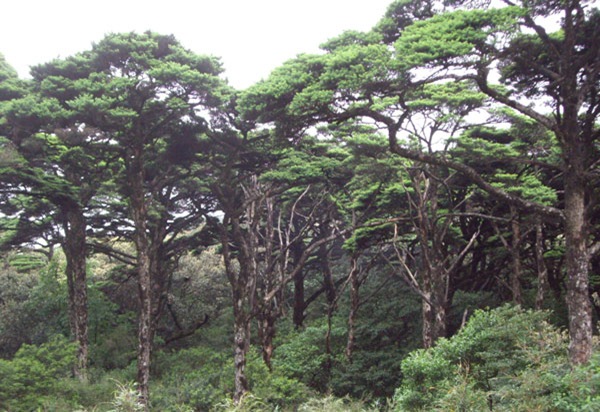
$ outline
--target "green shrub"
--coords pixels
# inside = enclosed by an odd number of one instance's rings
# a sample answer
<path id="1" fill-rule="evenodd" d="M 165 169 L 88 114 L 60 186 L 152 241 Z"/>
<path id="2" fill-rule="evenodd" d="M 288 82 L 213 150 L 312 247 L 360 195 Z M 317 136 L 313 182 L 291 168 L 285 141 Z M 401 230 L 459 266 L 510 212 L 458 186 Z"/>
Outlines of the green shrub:
<path id="1" fill-rule="evenodd" d="M 268 405 L 265 401 L 248 391 L 242 398 L 240 402 L 236 405 L 230 397 L 216 404 L 211 410 L 215 412 L 261 412 L 272 411 L 273 407 Z"/>
<path id="2" fill-rule="evenodd" d="M 155 380 L 151 388 L 151 399 L 153 409 L 168 412 L 180 411 L 184 406 L 193 410 L 207 411 L 214 405 L 229 395 L 233 390 L 233 359 L 229 352 L 220 352 L 204 347 L 196 347 L 171 353 L 163 352 L 157 353 L 153 377 Z"/>
<path id="3" fill-rule="evenodd" d="M 252 349 L 247 360 L 247 375 L 251 386 L 250 390 L 253 395 L 272 407 L 287 409 L 295 408 L 299 404 L 308 399 L 311 394 L 310 389 L 296 378 L 285 375 L 281 369 L 275 367 L 271 373 L 266 366 L 258 350 Z"/>
<path id="4" fill-rule="evenodd" d="M 587 367 L 572 368 L 567 360 L 567 336 L 548 323 L 549 312 L 528 311 L 506 305 L 494 310 L 476 312 L 463 329 L 451 339 L 441 339 L 433 349 L 412 352 L 401 364 L 405 380 L 395 394 L 394 400 L 397 411 L 445 411 L 449 410 L 472 411 L 488 410 L 501 411 L 567 411 L 600 410 L 600 365 L 597 355 Z"/>
<path id="5" fill-rule="evenodd" d="M 363 404 L 363 402 L 353 400 L 347 397 L 342 398 L 338 398 L 331 396 L 320 398 L 313 398 L 300 405 L 297 409 L 298 412 L 369 412 L 379 410 L 375 407 L 369 407 Z"/>
<path id="6" fill-rule="evenodd" d="M 34 410 L 41 406 L 47 397 L 51 397 L 61 390 L 60 386 L 63 378 L 70 376 L 75 359 L 76 345 L 67 341 L 65 337 L 59 335 L 54 337 L 48 342 L 39 346 L 29 345 L 23 345 L 12 360 L 0 360 L 0 410 Z"/>
<path id="7" fill-rule="evenodd" d="M 116 382 L 117 389 L 114 392 L 114 397 L 111 403 L 112 408 L 109 412 L 141 412 L 146 409 L 139 399 L 139 394 L 136 383 L 128 382 L 124 383 Z"/>
<path id="8" fill-rule="evenodd" d="M 273 360 L 274 369 L 283 376 L 289 377 L 303 383 L 310 388 L 323 392 L 329 390 L 331 375 L 331 371 L 326 367 L 329 360 L 334 366 L 337 361 L 336 355 L 341 355 L 346 341 L 346 325 L 342 323 L 332 327 L 331 336 L 332 355 L 330 360 L 325 352 L 325 338 L 327 330 L 326 321 L 309 327 L 302 331 L 290 333 L 287 337 L 287 341 L 281 344 L 276 348 Z"/>

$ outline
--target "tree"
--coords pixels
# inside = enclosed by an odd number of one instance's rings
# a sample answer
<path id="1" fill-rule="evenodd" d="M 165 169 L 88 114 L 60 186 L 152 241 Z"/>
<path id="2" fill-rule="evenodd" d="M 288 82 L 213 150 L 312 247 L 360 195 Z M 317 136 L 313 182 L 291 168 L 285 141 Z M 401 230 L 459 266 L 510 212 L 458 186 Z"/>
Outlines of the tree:
<path id="1" fill-rule="evenodd" d="M 99 163 L 97 169 L 92 168 L 93 160 L 99 160 L 101 155 L 97 148 L 103 137 L 90 128 L 74 126 L 69 120 L 67 112 L 55 96 L 45 94 L 40 88 L 41 79 L 38 77 L 31 82 L 29 90 L 4 104 L 5 127 L 10 140 L 4 148 L 4 153 L 12 153 L 11 164 L 2 168 L 3 190 L 8 199 L 4 206 L 4 214 L 17 216 L 10 239 L 3 246 L 16 245 L 43 239 L 48 232 L 53 239 L 46 237 L 45 246 L 52 247 L 54 242 L 60 242 L 67 259 L 66 275 L 68 286 L 70 324 L 73 337 L 78 344 L 77 363 L 73 372 L 82 380 L 86 380 L 88 357 L 86 262 L 86 233 L 87 223 L 84 213 L 89 210 L 89 204 L 101 183 L 106 177 L 107 169 Z"/>
<path id="2" fill-rule="evenodd" d="M 510 7 L 468 10 L 453 7 L 471 2 L 456 2 L 446 13 L 441 3 L 425 1 L 415 3 L 399 1 L 392 4 L 382 23 L 369 33 L 348 33 L 323 45 L 326 55 L 302 56 L 274 71 L 270 79 L 253 87 L 258 111 L 264 110 L 263 120 L 275 124 L 284 133 L 301 125 L 357 119 L 375 123 L 385 129 L 391 152 L 412 160 L 454 169 L 472 181 L 478 188 L 522 210 L 532 211 L 549 219 L 564 219 L 567 246 L 568 302 L 570 316 L 571 358 L 574 363 L 586 363 L 591 354 L 591 306 L 588 294 L 589 238 L 587 230 L 590 185 L 599 133 L 597 122 L 599 107 L 597 96 L 599 61 L 598 45 L 589 40 L 598 36 L 598 11 L 586 9 L 584 2 L 524 3 L 519 6 L 507 1 Z M 402 127 L 412 119 L 411 98 L 427 84 L 441 84 L 461 79 L 467 80 L 494 101 L 512 108 L 533 119 L 555 135 L 561 151 L 565 193 L 561 209 L 541 204 L 493 185 L 474 169 L 464 163 L 435 152 L 431 153 L 412 147 L 402 140 Z M 535 21 L 545 17 L 557 19 L 562 13 L 561 30 L 553 35 Z M 552 114 L 527 104 L 526 99 L 535 97 L 552 106 Z M 495 67 L 501 71 L 504 88 L 491 85 L 488 78 Z M 285 75 L 299 72 L 298 66 L 304 67 L 305 75 L 286 79 Z"/>
<path id="3" fill-rule="evenodd" d="M 407 28 L 396 44 L 398 53 L 414 56 L 413 67 L 430 67 L 444 72 L 448 76 L 454 76 L 453 69 L 459 69 L 459 76 L 473 78 L 482 92 L 501 104 L 512 108 L 532 119 L 555 135 L 561 154 L 560 167 L 563 171 L 564 191 L 561 210 L 552 213 L 564 219 L 566 247 L 567 295 L 566 299 L 569 310 L 570 358 L 574 364 L 587 363 L 591 356 L 592 318 L 589 294 L 589 229 L 590 192 L 600 130 L 598 124 L 600 105 L 598 98 L 598 85 L 600 66 L 600 48 L 594 40 L 599 36 L 599 12 L 582 1 L 554 2 L 517 2 L 505 1 L 506 8 L 483 10 L 460 10 L 436 16 Z M 494 67 L 500 70 L 503 87 L 494 86 L 489 79 Z M 539 20 L 543 18 L 553 20 L 560 29 L 551 34 Z M 526 102 L 531 99 L 540 99 L 551 108 L 549 112 Z M 531 205 L 533 209 L 543 213 L 546 209 Z M 520 203 L 516 199 L 506 198 L 513 204 Z M 471 2 L 457 2 L 467 5 Z"/>
<path id="4" fill-rule="evenodd" d="M 96 129 L 96 136 L 105 136 L 105 143 L 116 155 L 107 163 L 112 166 L 118 195 L 112 198 L 126 202 L 127 217 L 118 213 L 104 218 L 120 220 L 115 230 L 131 228 L 128 232 L 136 249 L 135 263 L 139 291 L 138 358 L 138 379 L 141 402 L 148 406 L 151 353 L 157 323 L 163 308 L 173 262 L 179 250 L 180 235 L 186 230 L 197 227 L 201 214 L 191 206 L 196 186 L 185 177 L 190 177 L 195 153 L 198 149 L 197 136 L 207 128 L 211 111 L 220 104 L 224 85 L 218 77 L 221 71 L 220 65 L 215 58 L 196 55 L 186 50 L 173 37 L 148 33 L 110 34 L 91 49 L 61 62 L 51 63 L 33 70 L 34 78 L 38 78 L 43 89 L 61 95 L 63 108 L 71 113 L 72 122 Z"/>
<path id="5" fill-rule="evenodd" d="M 321 152 L 322 146 L 292 147 L 284 141 L 280 141 L 268 131 L 255 129 L 250 121 L 243 120 L 233 108 L 222 130 L 208 135 L 202 159 L 211 167 L 211 173 L 205 180 L 208 190 L 214 195 L 215 209 L 223 216 L 219 218 L 212 217 L 208 222 L 218 234 L 226 272 L 231 288 L 234 319 L 234 354 L 235 376 L 234 402 L 238 403 L 249 387 L 245 369 L 250 343 L 251 322 L 256 319 L 264 362 L 270 370 L 277 322 L 283 313 L 286 285 L 298 278 L 310 259 L 317 250 L 342 234 L 333 227 L 328 233 L 320 233 L 315 229 L 319 225 L 328 226 L 330 222 L 324 221 L 322 213 L 327 214 L 328 207 L 323 205 L 328 192 L 321 186 L 323 167 L 336 161 Z"/>

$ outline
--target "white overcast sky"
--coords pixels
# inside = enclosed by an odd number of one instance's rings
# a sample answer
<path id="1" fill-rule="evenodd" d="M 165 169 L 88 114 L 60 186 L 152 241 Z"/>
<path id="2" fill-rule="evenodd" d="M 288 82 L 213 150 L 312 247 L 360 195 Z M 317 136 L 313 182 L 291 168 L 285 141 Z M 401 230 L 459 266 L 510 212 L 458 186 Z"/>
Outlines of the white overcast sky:
<path id="1" fill-rule="evenodd" d="M 107 33 L 151 30 L 163 34 L 172 34 L 187 48 L 202 54 L 211 54 L 222 58 L 226 75 L 233 87 L 244 88 L 266 77 L 277 66 L 298 54 L 316 52 L 319 44 L 348 30 L 368 31 L 382 17 L 392 0 L 131 0 L 2 0 L 2 21 L 0 28 L 0 52 L 22 77 L 27 77 L 30 66 L 47 62 L 58 57 L 65 57 L 90 48 L 92 43 L 100 40 Z"/>

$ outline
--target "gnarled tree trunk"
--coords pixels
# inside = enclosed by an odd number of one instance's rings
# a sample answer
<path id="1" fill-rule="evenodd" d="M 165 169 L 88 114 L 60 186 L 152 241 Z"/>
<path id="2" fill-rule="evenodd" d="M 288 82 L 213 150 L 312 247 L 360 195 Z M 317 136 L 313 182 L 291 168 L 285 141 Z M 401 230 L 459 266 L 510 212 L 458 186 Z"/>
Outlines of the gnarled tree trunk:
<path id="1" fill-rule="evenodd" d="M 80 381 L 87 381 L 88 345 L 88 307 L 86 273 L 86 222 L 82 209 L 77 205 L 71 205 L 65 213 L 64 220 L 65 237 L 63 247 L 67 262 L 66 269 L 69 297 L 69 316 L 72 334 L 78 345 L 76 365 L 74 369 L 74 374 Z"/>

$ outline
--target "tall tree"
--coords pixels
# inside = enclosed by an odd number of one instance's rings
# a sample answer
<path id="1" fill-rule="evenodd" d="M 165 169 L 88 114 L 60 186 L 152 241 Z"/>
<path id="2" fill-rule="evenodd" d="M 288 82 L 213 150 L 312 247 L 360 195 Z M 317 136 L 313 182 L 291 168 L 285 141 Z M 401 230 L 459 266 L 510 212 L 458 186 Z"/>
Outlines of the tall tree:
<path id="1" fill-rule="evenodd" d="M 460 10 L 440 15 L 408 27 L 396 43 L 398 53 L 413 56 L 414 67 L 428 67 L 441 71 L 448 76 L 469 76 L 476 82 L 480 90 L 496 101 L 514 109 L 529 117 L 554 134 L 561 152 L 560 167 L 563 171 L 564 195 L 562 206 L 558 213 L 564 220 L 566 246 L 567 304 L 569 309 L 570 359 L 575 364 L 587 363 L 592 351 L 592 317 L 589 293 L 589 212 L 592 207 L 590 193 L 600 131 L 598 124 L 600 105 L 598 97 L 598 84 L 600 77 L 600 47 L 595 40 L 600 34 L 600 12 L 583 1 L 548 2 L 514 2 L 506 0 L 506 8 L 482 10 Z M 503 87 L 494 86 L 489 78 L 495 67 L 500 70 Z M 544 106 L 528 104 L 531 99 L 542 101 L 551 109 L 545 112 Z M 557 27 L 556 32 L 549 32 L 546 27 Z M 468 6 L 471 2 L 456 2 Z"/>
<path id="2" fill-rule="evenodd" d="M 335 159 L 293 147 L 284 141 L 279 141 L 268 131 L 254 129 L 251 121 L 245 121 L 234 111 L 227 121 L 230 126 L 217 133 L 209 134 L 203 159 L 211 168 L 210 178 L 205 179 L 216 203 L 215 209 L 222 213 L 222 219 L 210 219 L 210 223 L 219 235 L 226 271 L 231 288 L 234 318 L 234 350 L 235 378 L 234 401 L 239 402 L 249 387 L 245 370 L 246 359 L 250 344 L 251 321 L 256 320 L 265 363 L 270 368 L 277 321 L 283 313 L 286 285 L 296 279 L 317 249 L 341 235 L 334 227 L 328 234 L 317 233 L 315 227 L 329 224 L 322 219 L 324 200 L 327 196 L 322 185 L 324 168 L 336 163 Z"/>
<path id="3" fill-rule="evenodd" d="M 218 76 L 221 72 L 220 64 L 213 58 L 194 54 L 183 48 L 173 37 L 148 32 L 143 34 L 130 33 L 108 35 L 90 50 L 71 57 L 61 64 L 51 63 L 33 70 L 34 78 L 39 78 L 41 87 L 51 93 L 60 93 L 63 97 L 61 103 L 76 124 L 94 128 L 99 136 L 104 136 L 117 155 L 112 161 L 115 168 L 115 183 L 120 196 L 126 203 L 127 216 L 111 216 L 122 221 L 116 227 L 132 226 L 131 236 L 136 249 L 135 263 L 137 272 L 139 304 L 138 343 L 138 379 L 141 402 L 148 407 L 151 352 L 157 324 L 163 308 L 173 255 L 173 245 L 181 232 L 195 226 L 203 215 L 190 212 L 191 198 L 197 195 L 193 184 L 186 184 L 186 178 L 192 175 L 192 162 L 199 147 L 196 137 L 208 127 L 211 111 L 221 104 L 221 94 L 226 88 Z"/>
<path id="4" fill-rule="evenodd" d="M 77 365 L 74 370 L 76 376 L 85 381 L 88 356 L 86 263 L 86 238 L 87 220 L 84 213 L 90 211 L 90 201 L 107 176 L 106 162 L 101 162 L 105 139 L 97 131 L 71 121 L 69 112 L 61 104 L 60 96 L 47 94 L 41 85 L 41 79 L 35 75 L 27 93 L 4 105 L 5 125 L 13 154 L 13 166 L 3 169 L 3 190 L 8 196 L 29 197 L 25 207 L 16 213 L 20 216 L 10 243 L 15 244 L 42 238 L 44 231 L 50 230 L 61 244 L 66 257 L 66 275 L 68 287 L 70 325 L 73 336 L 78 343 Z M 11 198 L 5 205 L 5 214 L 14 202 Z M 36 220 L 31 219 L 32 215 L 38 215 Z M 33 224 L 44 221 L 45 225 Z"/>
<path id="5" fill-rule="evenodd" d="M 275 106 L 274 110 L 263 110 L 263 120 L 275 123 L 285 133 L 298 125 L 326 121 L 337 122 L 351 118 L 367 120 L 384 127 L 392 153 L 420 162 L 440 165 L 460 172 L 481 189 L 501 200 L 552 219 L 564 218 L 567 249 L 568 297 L 571 342 L 570 351 L 572 363 L 586 363 L 591 355 L 591 307 L 588 290 L 589 245 L 588 222 L 590 191 L 599 134 L 598 122 L 599 106 L 598 95 L 599 45 L 590 39 L 598 38 L 598 12 L 582 1 L 513 3 L 507 0 L 507 7 L 480 9 L 465 9 L 464 5 L 476 5 L 480 2 L 456 1 L 445 11 L 442 2 L 395 2 L 380 25 L 371 33 L 348 33 L 323 45 L 326 55 L 302 56 L 274 71 L 270 80 L 255 87 L 257 111 Z M 442 155 L 419 150 L 403 141 L 402 128 L 413 114 L 410 107 L 411 93 L 427 85 L 453 81 L 466 78 L 491 99 L 516 110 L 537 122 L 555 135 L 562 154 L 561 167 L 564 172 L 564 197 L 562 208 L 552 207 L 504 190 L 488 181 L 476 170 L 461 162 Z M 561 30 L 551 34 L 539 23 L 539 19 L 554 19 Z M 496 68 L 501 71 L 504 88 L 493 86 L 488 79 Z M 548 112 L 527 102 L 533 97 L 553 108 Z M 285 80 L 285 75 L 298 72 L 301 66 L 306 74 Z"/>

